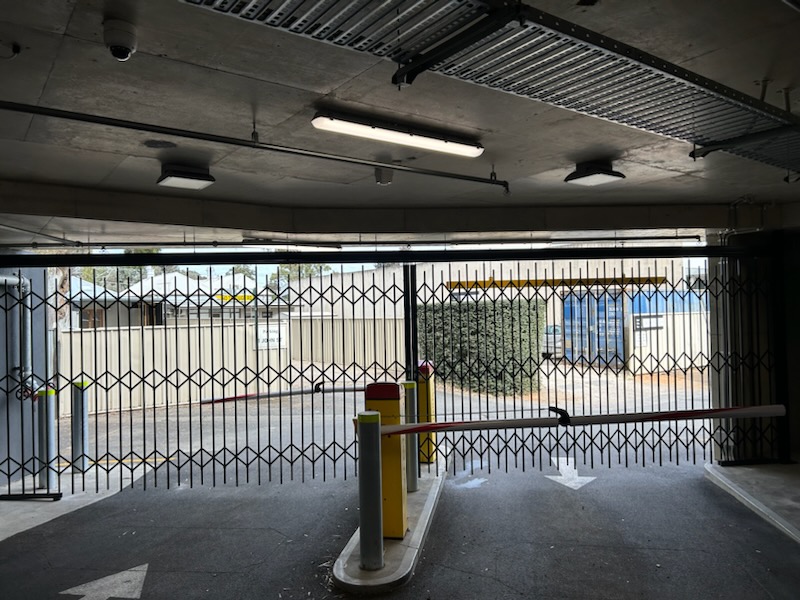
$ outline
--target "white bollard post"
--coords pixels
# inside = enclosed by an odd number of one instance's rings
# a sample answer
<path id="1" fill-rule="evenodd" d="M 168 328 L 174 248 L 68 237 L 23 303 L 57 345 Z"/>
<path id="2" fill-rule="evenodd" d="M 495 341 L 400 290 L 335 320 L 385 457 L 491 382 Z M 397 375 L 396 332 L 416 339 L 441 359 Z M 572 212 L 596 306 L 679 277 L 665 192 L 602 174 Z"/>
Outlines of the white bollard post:
<path id="1" fill-rule="evenodd" d="M 366 411 L 358 413 L 359 482 L 360 522 L 359 528 L 361 568 L 365 570 L 378 570 L 384 567 L 382 495 L 381 432 L 380 413 L 376 411 Z"/>
<path id="2" fill-rule="evenodd" d="M 418 476 L 418 467 L 419 449 L 418 434 L 414 433 L 407 435 L 406 444 L 406 458 L 407 492 L 413 492 L 418 491 L 419 487 Z M 405 423 L 410 424 L 417 423 L 417 385 L 415 381 L 404 381 L 402 384 L 405 391 Z"/>

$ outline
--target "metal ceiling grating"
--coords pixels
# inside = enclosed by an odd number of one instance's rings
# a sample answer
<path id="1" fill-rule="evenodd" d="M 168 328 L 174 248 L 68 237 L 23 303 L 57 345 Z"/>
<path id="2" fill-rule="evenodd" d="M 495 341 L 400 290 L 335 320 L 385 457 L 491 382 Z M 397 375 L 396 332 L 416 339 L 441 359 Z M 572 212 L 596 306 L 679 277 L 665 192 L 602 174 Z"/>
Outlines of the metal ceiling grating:
<path id="1" fill-rule="evenodd" d="M 260 23 L 310 38 L 400 61 L 437 43 L 459 29 L 481 17 L 488 9 L 485 3 L 473 0 L 201 0 L 182 0 L 183 2 L 253 22 Z"/>
<path id="2" fill-rule="evenodd" d="M 800 121 L 792 114 L 631 47 L 528 6 L 521 6 L 520 18 L 430 68 L 440 74 L 621 124 L 703 146 L 784 127 L 785 130 L 773 139 L 727 145 L 724 151 L 800 173 L 800 131 L 786 130 L 786 126 L 800 126 Z M 311 38 L 387 58 L 402 64 L 446 42 L 449 37 L 487 15 L 490 3 L 464 0 L 219 0 L 181 0 L 188 3 Z"/>

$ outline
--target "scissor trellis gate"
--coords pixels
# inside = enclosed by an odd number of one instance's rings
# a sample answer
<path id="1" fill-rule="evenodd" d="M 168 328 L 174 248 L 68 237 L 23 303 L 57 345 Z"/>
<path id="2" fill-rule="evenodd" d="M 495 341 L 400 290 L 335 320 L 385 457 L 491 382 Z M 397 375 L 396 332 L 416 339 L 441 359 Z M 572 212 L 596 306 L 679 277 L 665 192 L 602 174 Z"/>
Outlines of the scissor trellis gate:
<path id="1" fill-rule="evenodd" d="M 675 420 L 652 423 L 623 423 L 561 428 L 518 428 L 438 434 L 437 443 L 455 458 L 457 468 L 547 467 L 554 456 L 566 456 L 591 464 L 642 464 L 710 460 L 712 449 L 721 460 L 775 459 L 779 452 L 779 437 L 775 419 L 721 420 L 680 420 L 680 411 L 740 406 L 760 406 L 775 401 L 772 341 L 774 323 L 769 322 L 769 262 L 762 259 L 673 259 L 617 261 L 594 259 L 418 267 L 419 355 L 433 364 L 437 398 L 437 421 L 542 418 L 554 407 L 573 415 L 591 416 L 675 411 Z"/>
<path id="2" fill-rule="evenodd" d="M 551 406 L 576 417 L 775 404 L 768 262 L 761 259 L 626 259 L 586 258 L 498 261 L 488 255 L 484 260 L 403 265 L 267 265 L 198 267 L 5 269 L 0 290 L 5 367 L 0 380 L 0 480 L 7 495 L 141 485 L 207 485 L 343 477 L 355 474 L 356 445 L 352 419 L 364 407 L 363 388 L 369 382 L 417 377 L 417 364 L 427 361 L 436 397 L 431 412 L 437 421 L 547 418 Z M 544 467 L 557 455 L 608 465 L 709 459 L 712 450 L 725 461 L 777 455 L 778 433 L 773 419 L 682 421 L 445 432 L 427 440 L 427 452 L 476 468 Z"/>

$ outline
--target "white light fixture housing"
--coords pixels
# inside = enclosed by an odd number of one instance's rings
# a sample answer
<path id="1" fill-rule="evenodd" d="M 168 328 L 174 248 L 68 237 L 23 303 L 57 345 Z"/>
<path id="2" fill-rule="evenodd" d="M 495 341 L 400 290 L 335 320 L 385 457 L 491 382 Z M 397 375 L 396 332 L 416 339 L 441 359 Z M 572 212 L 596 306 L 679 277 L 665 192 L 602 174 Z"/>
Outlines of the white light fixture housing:
<path id="1" fill-rule="evenodd" d="M 596 186 L 624 179 L 625 175 L 612 169 L 612 163 L 609 161 L 590 161 L 576 164 L 576 170 L 569 174 L 564 180 L 565 182 L 585 186 Z"/>
<path id="2" fill-rule="evenodd" d="M 180 165 L 168 164 L 163 164 L 161 175 L 157 182 L 158 185 L 175 188 L 190 190 L 201 190 L 206 188 L 215 182 L 215 178 L 211 176 L 207 168 L 189 167 Z"/>
<path id="3" fill-rule="evenodd" d="M 471 158 L 479 157 L 484 151 L 484 147 L 477 143 L 439 137 L 395 126 L 364 122 L 323 113 L 318 113 L 312 120 L 312 124 L 316 129 L 412 147 Z"/>

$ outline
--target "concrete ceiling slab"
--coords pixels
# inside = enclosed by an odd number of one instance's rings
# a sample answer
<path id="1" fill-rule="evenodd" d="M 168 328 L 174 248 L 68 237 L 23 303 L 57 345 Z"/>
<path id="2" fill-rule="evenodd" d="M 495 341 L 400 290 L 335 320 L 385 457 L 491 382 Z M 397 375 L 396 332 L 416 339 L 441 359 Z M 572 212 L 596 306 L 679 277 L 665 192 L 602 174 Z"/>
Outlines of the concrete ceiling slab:
<path id="1" fill-rule="evenodd" d="M 0 73 L 0 78 L 6 82 L 13 82 L 13 84 L 3 86 L 2 99 L 12 101 L 30 103 L 38 102 L 48 79 L 53 64 L 57 57 L 63 39 L 62 35 L 47 32 L 6 22 L 0 21 Z M 11 46 L 16 43 L 20 46 L 20 53 L 14 57 Z"/>
<path id="2" fill-rule="evenodd" d="M 396 63 L 208 11 L 174 0 L 43 0 L 39 2 L 0 1 L 0 56 L 5 42 L 16 39 L 24 48 L 18 58 L 0 62 L 1 99 L 249 140 L 254 122 L 261 142 L 466 176 L 509 180 L 512 193 L 506 196 L 498 186 L 398 172 L 389 188 L 376 186 L 372 167 L 300 157 L 217 143 L 0 111 L 0 185 L 6 213 L 38 219 L 55 218 L 54 232 L 128 237 L 138 221 L 145 230 L 172 240 L 181 224 L 196 235 L 204 227 L 235 240 L 255 231 L 309 241 L 308 236 L 351 236 L 434 239 L 473 234 L 495 239 L 565 229 L 656 227 L 661 220 L 671 227 L 726 227 L 729 223 L 728 205 L 753 207 L 752 225 L 764 211 L 773 225 L 800 199 L 797 185 L 785 185 L 781 170 L 720 152 L 693 162 L 688 144 L 432 73 L 422 73 L 412 85 L 399 90 L 390 83 Z M 538 0 L 529 4 L 685 67 L 746 93 L 758 95 L 754 80 L 773 78 L 767 101 L 782 107 L 777 88 L 795 86 L 800 14 L 780 2 L 693 0 L 602 1 L 591 7 L 554 0 Z M 315 112 L 326 107 L 476 138 L 486 147 L 483 157 L 469 160 L 315 131 L 309 123 Z M 154 184 L 163 161 L 209 165 L 218 183 L 198 193 L 165 190 Z M 111 8 L 137 22 L 139 50 L 127 63 L 116 63 L 103 45 L 102 21 Z M 627 179 L 592 191 L 562 183 L 576 162 L 608 157 Z"/>
<path id="3" fill-rule="evenodd" d="M 66 152 L 59 148 L 41 144 L 33 144 L 8 140 L 0 144 L 0 178 L 7 179 L 56 183 L 71 183 L 78 181 L 88 186 L 98 186 L 123 159 L 121 156 L 83 150 Z"/>
<path id="4" fill-rule="evenodd" d="M 271 31 L 260 25 L 222 18 L 211 12 L 201 11 L 177 1 L 146 0 L 138 2 L 130 19 L 136 23 L 139 41 L 138 53 L 150 55 L 185 65 L 196 65 L 215 71 L 237 75 L 257 81 L 275 83 L 285 87 L 312 91 L 319 94 L 327 94 L 376 63 L 379 59 L 344 49 L 328 46 L 309 60 L 308 41 L 279 31 Z M 103 28 L 104 0 L 81 1 L 70 22 L 68 36 L 103 45 Z M 252 99 L 256 104 L 261 98 L 254 89 Z M 105 53 L 107 59 L 113 64 L 113 59 Z"/>
<path id="5" fill-rule="evenodd" d="M 164 162 L 190 163 L 197 162 L 214 165 L 236 149 L 229 146 L 168 135 L 134 131 L 101 125 L 82 123 L 44 117 L 35 117 L 25 137 L 26 142 L 60 148 L 66 150 L 79 149 L 123 156 L 134 156 L 160 159 Z"/>
<path id="6" fill-rule="evenodd" d="M 366 167 L 335 162 L 314 158 L 310 158 L 274 152 L 241 148 L 232 153 L 219 162 L 215 166 L 234 172 L 257 174 L 261 177 L 271 177 L 275 180 L 290 177 L 309 181 L 326 182 L 341 184 L 350 183 L 362 180 L 371 175 L 371 171 Z"/>
<path id="7" fill-rule="evenodd" d="M 296 112 L 296 106 L 308 104 L 318 96 L 314 93 L 277 84 L 268 83 L 149 55 L 143 53 L 121 65 L 112 59 L 103 45 L 65 38 L 41 100 L 46 106 L 187 129 L 200 129 L 204 132 L 249 138 L 255 116 L 258 126 L 269 126 L 282 122 Z"/>
<path id="8" fill-rule="evenodd" d="M 16 26 L 60 34 L 64 34 L 79 0 L 46 0 L 35 2 L 4 0 L 0 5 L 0 23 L 10 23 Z"/>

